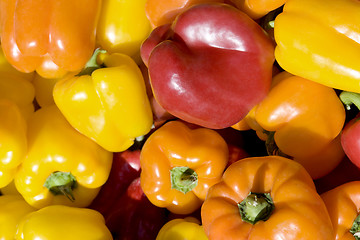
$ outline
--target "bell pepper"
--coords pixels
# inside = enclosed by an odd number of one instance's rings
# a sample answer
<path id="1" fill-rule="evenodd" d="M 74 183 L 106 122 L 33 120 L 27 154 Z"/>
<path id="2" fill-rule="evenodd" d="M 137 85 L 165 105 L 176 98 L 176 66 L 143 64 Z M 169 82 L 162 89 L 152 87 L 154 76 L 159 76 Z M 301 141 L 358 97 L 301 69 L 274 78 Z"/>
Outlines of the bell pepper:
<path id="1" fill-rule="evenodd" d="M 336 240 L 358 240 L 360 237 L 360 214 L 359 216 L 360 203 L 359 199 L 360 193 L 360 181 L 351 181 L 341 185 L 322 194 L 320 194 L 328 210 L 333 226 Z"/>
<path id="2" fill-rule="evenodd" d="M 35 91 L 34 87 L 29 79 L 15 72 L 16 71 L 6 70 L 2 71 L 0 68 L 0 99 L 7 99 L 11 101 L 17 105 L 22 113 L 23 117 L 27 119 L 34 111 L 33 101 L 35 97 Z"/>
<path id="3" fill-rule="evenodd" d="M 75 130 L 67 121 L 55 105 L 42 107 L 33 114 L 28 121 L 28 149 L 26 157 L 18 169 L 14 179 L 15 184 L 17 189 L 27 202 L 32 206 L 36 208 L 41 208 L 50 205 L 58 204 L 79 207 L 85 207 L 89 205 L 99 192 L 100 188 L 106 181 L 109 175 L 112 162 L 112 153 L 105 150 L 93 141 Z"/>
<path id="4" fill-rule="evenodd" d="M 274 58 L 273 54 L 274 48 L 272 41 L 259 25 L 241 11 L 229 5 L 218 3 L 199 4 L 181 13 L 172 24 L 163 25 L 153 31 L 141 47 L 141 55 L 144 62 L 148 67 L 151 84 L 155 98 L 162 107 L 171 114 L 185 121 L 209 128 L 217 129 L 229 127 L 242 119 L 252 107 L 259 103 L 266 95 L 270 87 Z"/>
<path id="5" fill-rule="evenodd" d="M 347 182 L 356 181 L 360 181 L 360 169 L 355 165 L 346 157 L 344 157 L 344 158 L 336 168 L 328 174 L 321 178 L 315 180 L 314 182 L 316 186 L 317 190 L 318 193 L 321 194 L 325 192 L 335 188 Z"/>
<path id="6" fill-rule="evenodd" d="M 107 212 L 105 216 L 106 224 L 116 240 L 133 240 L 137 239 L 146 240 L 154 240 L 161 227 L 166 223 L 167 212 L 165 208 L 160 208 L 152 204 L 147 198 L 142 190 L 140 183 L 140 178 L 135 178 L 129 185 L 125 193 L 120 197 L 116 201 L 111 207 L 111 211 Z"/>
<path id="7" fill-rule="evenodd" d="M 204 3 L 215 2 L 224 2 L 224 0 L 170 0 L 166 1 L 158 0 L 147 0 L 145 6 L 145 10 L 147 18 L 148 18 L 153 29 L 162 25 L 172 23 L 176 17 L 178 15 L 182 12 L 195 5 Z"/>
<path id="8" fill-rule="evenodd" d="M 91 56 L 95 47 L 95 41 L 96 25 L 98 20 L 101 4 L 101 0 L 63 1 L 52 0 L 46 1 L 34 1 L 4 0 L 0 6 L 1 23 L 0 27 L 1 37 L 1 44 L 5 55 L 8 61 L 18 70 L 26 73 L 35 71 L 42 76 L 46 78 L 58 78 L 64 75 L 68 72 L 79 72 L 83 67 Z"/>
<path id="9" fill-rule="evenodd" d="M 352 163 L 360 169 L 360 158 L 358 154 L 360 153 L 360 144 L 358 140 L 360 135 L 360 126 L 359 121 L 360 114 L 357 113 L 357 115 L 346 123 L 341 134 L 341 144 L 343 148 L 345 153 Z M 351 110 L 353 104 L 358 112 L 359 108 L 360 110 L 360 94 L 358 93 L 344 91 L 339 94 L 341 100 L 345 106 L 347 110 Z"/>
<path id="10" fill-rule="evenodd" d="M 101 213 L 105 216 L 113 210 L 113 206 L 117 199 L 125 193 L 128 187 L 132 181 L 140 176 L 140 152 L 142 152 L 138 149 L 133 151 L 131 150 L 127 150 L 120 152 L 113 153 L 113 160 L 111 170 L 108 179 L 104 185 L 102 186 L 100 191 L 89 207 Z"/>
<path id="11" fill-rule="evenodd" d="M 209 240 L 235 239 L 239 240 L 254 239 L 264 239 L 273 240 L 280 239 L 293 240 L 297 239 L 318 240 L 334 240 L 334 234 L 331 221 L 325 205 L 316 189 L 311 177 L 299 163 L 280 156 L 266 156 L 262 157 L 252 157 L 243 159 L 234 163 L 227 168 L 221 181 L 210 188 L 201 209 L 202 223 Z"/>
<path id="12" fill-rule="evenodd" d="M 195 218 L 191 217 L 187 217 L 183 219 L 174 219 L 166 223 L 160 230 L 156 238 L 156 240 L 167 240 L 171 239 L 184 240 L 208 240 L 203 228 L 200 224 L 202 224 Z"/>
<path id="13" fill-rule="evenodd" d="M 146 92 L 145 84 L 140 70 L 132 58 L 126 55 L 117 53 L 111 54 L 105 53 L 99 50 L 93 56 L 93 61 L 89 61 L 89 68 L 84 68 L 84 75 L 82 74 L 73 78 L 67 78 L 59 81 L 55 84 L 53 92 L 54 100 L 56 104 L 65 117 L 73 127 L 86 136 L 92 139 L 106 150 L 113 152 L 121 152 L 133 145 L 135 138 L 147 134 L 151 129 L 153 122 L 151 107 Z M 92 72 L 88 76 L 87 72 L 90 68 Z M 106 67 L 99 68 L 102 65 Z"/>
<path id="14" fill-rule="evenodd" d="M 25 216 L 20 222 L 16 236 L 16 240 L 24 240 L 47 239 L 58 240 L 62 239 L 73 240 L 83 239 L 92 240 L 111 240 L 113 239 L 109 230 L 106 228 L 103 216 L 94 210 L 60 205 L 54 205 L 52 206 L 48 206 L 33 212 Z"/>
<path id="15" fill-rule="evenodd" d="M 4 187 L 10 183 L 14 178 L 18 166 L 22 163 L 27 151 L 27 139 L 26 135 L 27 127 L 26 121 L 24 117 L 21 113 L 17 105 L 13 102 L 6 99 L 0 99 L 0 117 L 1 121 L 0 128 L 0 188 Z"/>
<path id="16" fill-rule="evenodd" d="M 34 77 L 34 72 L 28 73 L 24 73 L 17 70 L 8 62 L 6 58 L 2 49 L 1 44 L 0 47 L 0 73 L 1 75 L 6 74 L 10 74 L 19 78 L 21 78 L 25 79 L 29 81 L 32 81 Z M 0 25 L 1 27 L 1 22 Z"/>
<path id="17" fill-rule="evenodd" d="M 253 19 L 259 19 L 267 14 L 272 11 L 282 6 L 287 1 L 285 0 L 228 0 L 232 3 L 239 9 L 244 12 L 248 15 Z"/>
<path id="18" fill-rule="evenodd" d="M 11 240 L 15 239 L 15 235 L 19 224 L 22 218 L 28 214 L 32 212 L 37 210 L 29 205 L 20 195 L 4 195 L 0 197 L 0 239 L 5 240 Z"/>
<path id="19" fill-rule="evenodd" d="M 297 76 L 293 76 L 285 71 L 273 77 L 273 85 L 267 97 L 252 110 L 245 120 L 251 128 L 258 131 L 259 137 L 266 141 L 268 153 L 286 156 L 295 160 L 302 164 L 314 179 L 324 176 L 333 170 L 340 162 L 344 156 L 344 152 L 341 147 L 340 134 L 345 122 L 345 110 L 342 103 L 333 89 L 309 80 Z"/>
<path id="20" fill-rule="evenodd" d="M 147 38 L 151 31 L 150 23 L 144 12 L 146 0 L 134 0 L 130 1 L 112 0 L 103 0 L 99 19 L 96 32 L 96 36 L 98 45 L 110 53 L 122 53 L 130 56 L 139 63 L 141 62 L 140 55 L 140 44 Z"/>
<path id="21" fill-rule="evenodd" d="M 190 214 L 200 207 L 204 199 L 209 188 L 220 180 L 223 172 L 228 162 L 228 148 L 226 142 L 216 131 L 205 128 L 190 129 L 187 125 L 179 121 L 171 121 L 166 123 L 152 133 L 145 142 L 141 151 L 140 159 L 141 169 L 141 185 L 144 192 L 147 197 L 155 206 L 167 208 L 170 211 L 177 214 Z"/>
<path id="22" fill-rule="evenodd" d="M 351 0 L 292 0 L 285 3 L 282 13 L 277 16 L 274 23 L 274 34 L 277 45 L 275 51 L 275 57 L 280 66 L 285 70 L 293 74 L 325 85 L 337 89 L 355 92 L 360 92 L 360 67 L 356 60 L 360 54 L 359 30 L 360 20 L 359 16 L 360 6 L 360 2 Z"/>
<path id="23" fill-rule="evenodd" d="M 4 187 L 3 186 L 0 190 L 0 195 L 17 195 L 21 196 L 21 195 L 16 188 L 14 181 L 12 181 Z"/>

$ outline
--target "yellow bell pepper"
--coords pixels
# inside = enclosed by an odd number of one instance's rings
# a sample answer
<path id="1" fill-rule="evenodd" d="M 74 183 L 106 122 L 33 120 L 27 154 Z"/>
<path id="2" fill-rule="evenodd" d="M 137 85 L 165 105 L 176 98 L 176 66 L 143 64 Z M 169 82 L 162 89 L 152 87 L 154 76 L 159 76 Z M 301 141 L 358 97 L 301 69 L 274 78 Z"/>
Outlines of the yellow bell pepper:
<path id="1" fill-rule="evenodd" d="M 0 197 L 0 240 L 11 240 L 15 239 L 15 235 L 19 224 L 22 218 L 28 214 L 37 210 L 29 205 L 20 195 L 4 195 Z"/>
<path id="2" fill-rule="evenodd" d="M 0 190 L 1 194 L 0 195 L 17 195 L 21 196 L 21 195 L 16 188 L 14 181 L 12 181 L 4 187 L 3 186 Z"/>
<path id="3" fill-rule="evenodd" d="M 93 141 L 75 130 L 67 121 L 55 105 L 51 105 L 42 108 L 35 112 L 28 121 L 28 149 L 26 157 L 18 169 L 14 179 L 16 188 L 29 204 L 37 208 L 58 204 L 80 207 L 87 207 L 96 196 L 101 187 L 106 181 L 110 172 L 112 161 L 112 153 L 105 150 Z"/>
<path id="4" fill-rule="evenodd" d="M 4 187 L 10 183 L 13 179 L 16 172 L 17 168 L 22 162 L 26 154 L 27 146 L 26 132 L 27 128 L 26 125 L 26 121 L 20 111 L 17 105 L 13 102 L 9 100 L 5 99 L 0 99 L 0 117 L 1 121 L 0 128 L 0 188 Z"/>
<path id="5" fill-rule="evenodd" d="M 32 81 L 34 77 L 34 72 L 28 73 L 21 72 L 16 69 L 7 61 L 3 51 L 0 44 L 0 75 L 4 73 L 6 73 L 17 76 L 18 77 L 23 78 L 29 81 Z"/>
<path id="6" fill-rule="evenodd" d="M 81 239 L 92 240 L 109 240 L 113 239 L 111 233 L 107 228 L 103 216 L 98 212 L 92 209 L 80 208 L 59 205 L 49 206 L 33 212 L 25 216 L 20 222 L 15 240 L 36 240 L 40 239 L 63 240 L 63 239 L 70 240 L 77 240 Z"/>
<path id="7" fill-rule="evenodd" d="M 106 68 L 99 68 L 95 70 L 89 75 L 82 75 L 58 81 L 55 86 L 53 91 L 54 101 L 71 125 L 80 132 L 93 140 L 108 151 L 115 152 L 123 151 L 129 148 L 134 142 L 135 138 L 147 134 L 151 129 L 153 122 L 153 117 L 151 108 L 147 94 L 144 80 L 141 71 L 132 58 L 126 55 L 117 53 L 112 54 L 102 53 L 97 54 L 95 53 L 92 60 L 97 59 L 99 65 L 104 65 Z M 92 69 L 91 65 L 88 69 Z"/>
<path id="8" fill-rule="evenodd" d="M 102 7 L 97 28 L 97 42 L 100 47 L 111 53 L 122 53 L 130 56 L 139 63 L 140 61 L 140 46 L 150 33 L 152 28 L 148 19 L 145 13 L 145 6 L 146 0 L 132 0 L 128 1 L 118 0 L 102 0 Z"/>
<path id="9" fill-rule="evenodd" d="M 275 57 L 280 66 L 288 72 L 333 88 L 360 93 L 360 65 L 357 63 L 360 55 L 360 1 L 348 0 L 289 0 L 284 5 L 283 12 L 276 17 L 274 24 L 274 35 L 277 45 L 275 51 Z"/>
<path id="10" fill-rule="evenodd" d="M 191 217 L 187 217 L 183 219 L 175 219 L 171 220 L 164 225 L 160 230 L 156 238 L 156 240 L 208 240 L 208 239 L 203 228 L 200 224 L 200 222 L 195 218 Z"/>

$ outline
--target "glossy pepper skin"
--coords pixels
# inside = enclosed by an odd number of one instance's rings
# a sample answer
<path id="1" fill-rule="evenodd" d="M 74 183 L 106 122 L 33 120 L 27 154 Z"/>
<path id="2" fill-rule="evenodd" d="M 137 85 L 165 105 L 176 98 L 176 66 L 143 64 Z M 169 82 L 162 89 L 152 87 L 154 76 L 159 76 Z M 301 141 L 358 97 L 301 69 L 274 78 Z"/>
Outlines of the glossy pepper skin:
<path id="1" fill-rule="evenodd" d="M 360 53 L 359 28 L 360 20 L 359 16 L 360 6 L 360 2 L 351 0 L 289 0 L 284 5 L 283 12 L 276 17 L 274 28 L 275 39 L 277 44 L 275 51 L 275 56 L 277 61 L 282 68 L 291 73 L 333 88 L 355 92 L 360 92 L 360 67 L 356 61 Z M 336 12 L 342 14 L 333 14 Z"/>
<path id="2" fill-rule="evenodd" d="M 160 208 L 152 204 L 145 195 L 141 187 L 140 178 L 136 178 L 131 182 L 126 190 L 116 201 L 111 207 L 110 212 L 109 210 L 105 216 L 106 224 L 116 240 L 154 240 L 157 234 L 161 228 L 166 222 L 168 211 L 164 208 Z"/>
<path id="3" fill-rule="evenodd" d="M 6 99 L 0 99 L 0 117 L 1 121 L 0 128 L 0 188 L 7 186 L 14 178 L 18 167 L 23 161 L 26 155 L 27 149 L 27 138 L 26 134 L 27 128 L 26 120 L 15 103 Z"/>
<path id="4" fill-rule="evenodd" d="M 179 214 L 190 214 L 199 208 L 204 200 L 209 187 L 213 185 L 219 181 L 226 166 L 228 161 L 228 148 L 224 139 L 214 130 L 203 128 L 191 129 L 183 123 L 179 121 L 170 121 L 153 132 L 146 141 L 142 149 L 140 158 L 141 170 L 141 185 L 145 194 L 154 205 L 160 207 L 166 207 L 169 211 Z"/>
<path id="5" fill-rule="evenodd" d="M 131 182 L 140 176 L 140 152 L 142 152 L 139 149 L 135 150 L 127 150 L 120 152 L 113 153 L 113 160 L 111 170 L 108 178 L 105 184 L 102 186 L 100 191 L 89 207 L 100 212 L 105 216 L 113 211 L 113 206 L 119 197 L 123 195 L 126 191 Z"/>
<path id="6" fill-rule="evenodd" d="M 141 71 L 134 61 L 129 56 L 117 53 L 111 54 L 103 53 L 99 53 L 96 58 L 99 65 L 105 65 L 105 67 L 94 70 L 90 75 L 83 75 L 58 81 L 54 87 L 53 94 L 55 103 L 73 127 L 86 136 L 92 139 L 101 146 L 107 150 L 113 152 L 120 152 L 129 148 L 134 142 L 135 138 L 147 134 L 151 129 L 153 122 L 153 118 L 150 104 L 146 92 L 145 84 Z"/>
<path id="7" fill-rule="evenodd" d="M 359 224 L 359 213 L 360 203 L 359 199 L 360 193 L 360 181 L 350 181 L 330 190 L 326 192 L 321 194 L 321 196 L 328 210 L 333 226 L 335 234 L 336 234 L 335 239 L 338 240 L 352 240 L 359 239 L 359 231 L 360 233 Z"/>
<path id="8" fill-rule="evenodd" d="M 23 217 L 32 212 L 38 210 L 32 207 L 19 195 L 4 195 L 0 197 L 0 239 L 5 240 L 14 240 L 17 229 L 20 222 Z"/>
<path id="9" fill-rule="evenodd" d="M 229 127 L 242 119 L 254 105 L 258 104 L 266 95 L 270 87 L 272 70 L 274 59 L 273 53 L 274 47 L 269 37 L 258 24 L 241 11 L 229 5 L 218 3 L 196 5 L 181 13 L 171 25 L 163 25 L 155 29 L 143 44 L 141 50 L 142 59 L 148 67 L 151 84 L 155 98 L 162 107 L 171 114 L 185 121 L 209 128 L 217 129 Z"/>
<path id="10" fill-rule="evenodd" d="M 167 240 L 171 239 L 186 240 L 208 240 L 208 239 L 201 224 L 196 218 L 191 217 L 187 217 L 183 219 L 178 218 L 171 220 L 164 225 L 160 230 L 156 238 L 156 240 Z"/>
<path id="11" fill-rule="evenodd" d="M 57 240 L 64 239 L 73 240 L 77 239 L 100 240 L 111 240 L 113 239 L 109 230 L 106 228 L 103 216 L 95 210 L 59 205 L 54 205 L 52 206 L 48 206 L 33 212 L 25 216 L 20 223 L 16 236 L 16 240 L 25 240 L 48 239 Z"/>
<path id="12" fill-rule="evenodd" d="M 111 53 L 122 53 L 130 56 L 139 63 L 140 61 L 140 44 L 147 38 L 151 31 L 150 23 L 144 12 L 146 0 L 134 0 L 130 1 L 114 0 L 103 0 L 101 10 L 100 17 L 98 22 L 96 34 L 97 44 L 103 49 Z"/>
<path id="13" fill-rule="evenodd" d="M 40 109 L 33 114 L 28 122 L 28 149 L 26 157 L 18 170 L 14 179 L 16 187 L 20 193 L 29 204 L 37 208 L 58 204 L 79 207 L 84 207 L 88 206 L 98 193 L 101 187 L 106 181 L 109 175 L 112 162 L 112 153 L 105 150 L 93 141 L 72 128 L 55 105 L 51 105 Z M 66 177 L 68 178 L 59 184 L 55 181 L 59 181 Z"/>
<path id="14" fill-rule="evenodd" d="M 314 179 L 324 176 L 334 169 L 344 157 L 344 153 L 341 146 L 340 138 L 340 134 L 345 122 L 345 109 L 333 88 L 328 87 L 300 77 L 292 75 L 286 72 L 282 72 L 274 77 L 272 87 L 266 98 L 252 110 L 245 120 L 251 128 L 257 131 L 260 138 L 268 141 L 267 144 L 269 154 L 276 154 L 288 156 L 302 164 Z M 271 149 L 271 143 L 275 143 L 275 148 Z"/>
<path id="15" fill-rule="evenodd" d="M 162 25 L 172 23 L 178 14 L 179 15 L 183 11 L 195 5 L 204 3 L 215 2 L 224 2 L 224 0 L 170 0 L 166 1 L 158 0 L 147 0 L 145 6 L 145 11 L 147 18 L 148 18 L 153 29 Z"/>
<path id="16" fill-rule="evenodd" d="M 282 6 L 286 1 L 287 0 L 230 0 L 237 8 L 244 12 L 248 15 L 253 19 L 259 19 L 264 16 L 268 13 Z"/>
<path id="17" fill-rule="evenodd" d="M 315 186 L 309 174 L 299 163 L 280 156 L 266 156 L 245 158 L 234 163 L 226 170 L 221 181 L 210 188 L 207 196 L 202 206 L 201 211 L 202 223 L 209 240 L 226 240 L 267 239 L 271 240 L 280 239 L 294 240 L 299 239 L 317 240 L 334 239 L 333 228 L 325 205 L 320 196 L 316 191 Z M 258 215 L 251 212 L 251 206 L 264 206 Z"/>
<path id="18" fill-rule="evenodd" d="M 101 1 L 97 0 L 75 1 L 68 0 L 62 1 L 51 0 L 47 1 L 36 1 L 4 0 L 0 6 L 1 22 L 0 20 L 1 44 L 7 59 L 16 69 L 22 72 L 29 72 L 36 71 L 42 76 L 46 78 L 57 78 L 62 76 L 67 72 L 77 72 L 81 70 L 91 56 L 95 46 L 95 36 L 96 26 L 99 15 Z"/>

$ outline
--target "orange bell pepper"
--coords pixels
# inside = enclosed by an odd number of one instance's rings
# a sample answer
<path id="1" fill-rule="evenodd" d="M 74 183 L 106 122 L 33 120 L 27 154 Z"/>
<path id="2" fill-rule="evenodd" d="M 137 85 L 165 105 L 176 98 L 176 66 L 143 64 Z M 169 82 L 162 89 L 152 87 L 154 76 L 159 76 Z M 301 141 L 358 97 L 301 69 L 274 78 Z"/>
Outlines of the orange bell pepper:
<path id="1" fill-rule="evenodd" d="M 350 240 L 359 239 L 360 235 L 360 193 L 360 181 L 352 181 L 343 184 L 320 195 L 321 196 L 327 208 L 333 225 L 334 231 L 336 235 L 335 240 Z"/>
<path id="2" fill-rule="evenodd" d="M 253 19 L 259 19 L 264 16 L 271 11 L 276 9 L 280 7 L 284 4 L 285 4 L 286 0 L 230 0 L 236 7 L 244 12 Z"/>
<path id="3" fill-rule="evenodd" d="M 0 6 L 0 21 L 1 43 L 7 60 L 18 70 L 22 72 L 31 72 L 36 70 L 40 75 L 46 78 L 57 78 L 63 76 L 67 72 L 77 72 L 81 70 L 91 56 L 95 47 L 95 32 L 101 4 L 101 0 L 64 0 L 60 1 L 54 0 L 23 1 L 15 0 L 3 0 Z"/>
<path id="4" fill-rule="evenodd" d="M 217 2 L 224 2 L 224 0 L 169 0 L 165 1 L 161 0 L 147 0 L 145 6 L 145 11 L 148 18 L 152 27 L 155 28 L 161 25 L 167 24 L 172 22 L 176 17 L 179 13 L 189 8 L 194 5 L 202 3 Z"/>
<path id="5" fill-rule="evenodd" d="M 142 149 L 140 158 L 141 170 L 141 186 L 145 194 L 152 203 L 159 207 L 165 207 L 170 211 L 177 214 L 190 214 L 199 208 L 204 200 L 209 187 L 220 181 L 223 172 L 228 162 L 228 148 L 226 142 L 216 131 L 205 128 L 190 129 L 186 124 L 179 121 L 170 121 L 154 131 L 146 141 Z"/>
<path id="6" fill-rule="evenodd" d="M 300 77 L 292 75 L 286 72 L 282 72 L 273 78 L 273 85 L 267 97 L 259 104 L 243 119 L 252 129 L 256 130 L 258 135 L 262 140 L 266 140 L 267 147 L 269 154 L 276 154 L 290 157 L 302 164 L 314 179 L 324 176 L 331 171 L 340 163 L 344 156 L 340 141 L 340 134 L 345 122 L 345 110 L 342 103 L 333 89 L 328 87 Z M 243 125 L 239 124 L 232 127 L 242 130 Z"/>
<path id="7" fill-rule="evenodd" d="M 334 240 L 334 234 L 330 218 L 325 205 L 320 196 L 316 191 L 315 185 L 307 171 L 298 163 L 289 159 L 278 156 L 266 156 L 245 158 L 230 165 L 225 172 L 221 181 L 210 188 L 201 209 L 202 223 L 206 233 L 210 240 L 233 240 L 260 239 L 275 240 L 280 239 L 293 240 L 297 239 L 318 240 Z"/>

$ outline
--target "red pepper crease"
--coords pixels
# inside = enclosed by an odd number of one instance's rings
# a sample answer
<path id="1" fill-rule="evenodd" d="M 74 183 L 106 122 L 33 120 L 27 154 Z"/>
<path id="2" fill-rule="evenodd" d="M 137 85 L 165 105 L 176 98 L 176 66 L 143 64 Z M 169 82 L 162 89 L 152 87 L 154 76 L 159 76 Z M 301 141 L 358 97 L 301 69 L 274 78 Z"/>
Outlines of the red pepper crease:
<path id="1" fill-rule="evenodd" d="M 241 120 L 248 112 L 266 96 L 270 87 L 274 57 L 274 45 L 271 39 L 260 26 L 244 13 L 230 5 L 218 3 L 209 3 L 196 5 L 178 15 L 172 24 L 164 25 L 154 29 L 148 38 L 141 46 L 141 56 L 148 69 L 154 96 L 158 103 L 169 113 L 185 121 L 209 128 L 218 129 L 229 127 Z"/>

